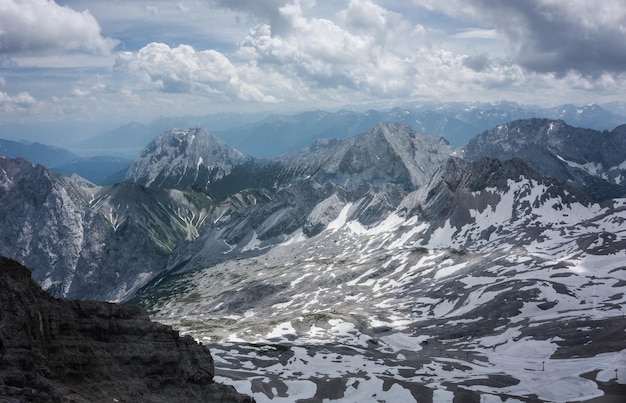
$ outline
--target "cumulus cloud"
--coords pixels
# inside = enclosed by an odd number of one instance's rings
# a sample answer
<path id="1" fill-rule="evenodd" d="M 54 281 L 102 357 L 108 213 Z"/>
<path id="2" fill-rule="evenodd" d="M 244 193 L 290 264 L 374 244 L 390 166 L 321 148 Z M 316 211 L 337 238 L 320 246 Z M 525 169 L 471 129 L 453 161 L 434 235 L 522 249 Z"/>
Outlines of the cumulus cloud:
<path id="1" fill-rule="evenodd" d="M 162 43 L 152 43 L 136 52 L 122 52 L 117 57 L 116 70 L 137 77 L 152 88 L 163 92 L 180 94 L 199 93 L 215 97 L 258 102 L 274 102 L 335 100 L 345 103 L 375 98 L 396 99 L 435 97 L 439 98 L 474 90 L 480 87 L 494 88 L 507 85 L 520 85 L 526 79 L 518 66 L 491 59 L 486 55 L 468 56 L 432 47 L 427 39 L 430 30 L 420 25 L 413 25 L 401 15 L 386 9 L 370 0 L 352 0 L 331 19 L 313 16 L 309 13 L 311 4 L 298 1 L 289 2 L 267 0 L 262 2 L 242 1 L 228 2 L 228 7 L 255 13 L 259 4 L 272 5 L 274 12 L 267 9 L 260 11 L 259 22 L 239 44 L 238 50 L 231 55 L 211 50 L 197 50 L 187 45 L 172 47 Z M 474 35 L 493 36 L 493 31 L 475 31 Z M 281 30 L 277 32 L 270 23 L 280 19 Z"/>
<path id="2" fill-rule="evenodd" d="M 192 46 L 182 45 L 174 48 L 162 43 L 150 43 L 135 53 L 131 52 L 121 52 L 116 59 L 115 69 L 138 77 L 158 90 L 173 93 L 182 93 L 201 92 L 207 94 L 224 95 L 234 99 L 249 100 L 268 102 L 274 101 L 273 97 L 264 95 L 262 90 L 254 87 L 254 81 L 242 80 L 245 69 L 238 68 L 223 54 L 214 50 L 196 51 Z"/>
<path id="3" fill-rule="evenodd" d="M 115 69 L 138 79 L 133 94 L 141 94 L 147 89 L 167 94 L 200 95 L 218 101 L 244 101 L 268 103 L 308 102 L 319 105 L 337 105 L 375 100 L 446 99 L 462 100 L 472 96 L 502 98 L 515 92 L 527 94 L 529 88 L 549 88 L 568 84 L 587 91 L 600 85 L 617 87 L 624 80 L 611 81 L 600 71 L 595 77 L 589 73 L 596 67 L 578 64 L 551 39 L 545 50 L 553 58 L 531 59 L 532 48 L 541 53 L 543 45 L 534 42 L 540 36 L 528 32 L 537 22 L 535 6 L 541 2 L 551 11 L 564 0 L 532 0 L 524 2 L 499 2 L 488 0 L 437 2 L 433 0 L 420 0 L 421 5 L 473 21 L 444 35 L 441 27 L 434 29 L 418 24 L 372 0 L 349 0 L 343 6 L 321 14 L 314 1 L 288 0 L 212 0 L 212 4 L 249 15 L 254 25 L 231 53 L 197 49 L 187 45 L 174 47 L 161 43 L 152 43 L 137 51 L 119 53 Z M 503 37 L 509 40 L 512 57 L 505 57 L 501 50 L 490 52 Z M 579 22 L 577 26 L 592 24 L 598 17 L 593 12 L 587 22 Z M 567 31 L 566 23 L 558 22 L 561 37 Z M 572 14 L 565 21 L 579 21 Z M 495 18 L 505 14 L 503 22 Z M 486 46 L 471 48 L 476 43 Z"/>
<path id="4" fill-rule="evenodd" d="M 107 54 L 118 44 L 116 40 L 102 36 L 100 27 L 98 23 L 89 11 L 78 12 L 68 7 L 63 7 L 50 0 L 0 0 L 0 53 L 9 54 L 15 54 L 23 52 L 36 53 L 47 53 L 60 50 L 79 50 L 103 54 Z"/>
<path id="5" fill-rule="evenodd" d="M 619 0 L 607 0 L 599 2 L 592 2 L 585 0 L 538 0 L 516 1 L 484 0 L 453 0 L 444 2 L 435 0 L 414 0 L 414 3 L 458 17 L 462 17 L 494 28 L 506 36 L 510 44 L 516 62 L 528 69 L 539 72 L 552 72 L 562 76 L 571 71 L 577 71 L 582 74 L 597 77 L 607 72 L 612 73 L 626 72 L 626 2 Z"/>
<path id="6" fill-rule="evenodd" d="M 270 26 L 274 33 L 283 33 L 288 28 L 288 24 L 280 10 L 284 6 L 290 1 L 288 0 L 210 0 L 216 6 L 238 12 L 244 13 L 254 20 L 258 22 L 266 23 Z"/>
<path id="7" fill-rule="evenodd" d="M 312 88 L 327 88 L 342 87 L 367 92 L 391 95 L 396 91 L 406 92 L 407 88 L 405 80 L 411 67 L 408 58 L 410 51 L 402 49 L 410 41 L 413 27 L 399 15 L 384 9 L 370 1 L 351 1 L 346 9 L 340 12 L 336 21 L 306 16 L 302 7 L 296 2 L 282 6 L 279 10 L 285 24 L 291 28 L 281 34 L 275 34 L 268 24 L 256 26 L 241 43 L 238 56 L 249 60 L 253 60 L 261 66 L 270 66 L 286 75 L 295 74 Z"/>
<path id="8" fill-rule="evenodd" d="M 14 96 L 12 96 L 4 92 L 0 92 L 0 109 L 5 112 L 15 112 L 27 110 L 32 108 L 38 105 L 38 101 L 27 92 L 21 92 Z"/>

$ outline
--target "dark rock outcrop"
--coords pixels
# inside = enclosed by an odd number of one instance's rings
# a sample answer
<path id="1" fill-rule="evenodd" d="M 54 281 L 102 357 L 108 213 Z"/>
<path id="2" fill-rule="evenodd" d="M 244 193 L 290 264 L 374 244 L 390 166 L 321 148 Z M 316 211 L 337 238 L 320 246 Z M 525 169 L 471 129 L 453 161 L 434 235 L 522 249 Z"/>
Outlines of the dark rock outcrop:
<path id="1" fill-rule="evenodd" d="M 0 256 L 0 335 L 4 352 L 0 360 L 0 402 L 112 402 L 253 402 L 250 397 L 238 393 L 231 387 L 213 382 L 214 364 L 209 350 L 196 342 L 189 336 L 182 337 L 171 327 L 150 321 L 146 313 L 140 308 L 125 305 L 88 301 L 67 301 L 55 299 L 41 289 L 31 277 L 30 271 L 15 261 Z"/>

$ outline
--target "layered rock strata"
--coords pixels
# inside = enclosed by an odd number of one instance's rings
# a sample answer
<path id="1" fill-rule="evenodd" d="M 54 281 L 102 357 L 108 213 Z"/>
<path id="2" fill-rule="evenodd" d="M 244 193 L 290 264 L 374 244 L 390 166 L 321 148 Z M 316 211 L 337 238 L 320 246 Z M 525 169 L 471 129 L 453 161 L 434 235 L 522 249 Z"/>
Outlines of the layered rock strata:
<path id="1" fill-rule="evenodd" d="M 209 350 L 196 342 L 189 336 L 181 336 L 169 326 L 151 321 L 143 310 L 136 307 L 102 302 L 57 300 L 46 293 L 32 280 L 30 271 L 15 261 L 0 256 L 0 337 L 3 343 L 0 364 L 0 402 L 132 402 L 253 402 L 250 397 L 237 393 L 233 387 L 213 382 L 214 364 Z"/>

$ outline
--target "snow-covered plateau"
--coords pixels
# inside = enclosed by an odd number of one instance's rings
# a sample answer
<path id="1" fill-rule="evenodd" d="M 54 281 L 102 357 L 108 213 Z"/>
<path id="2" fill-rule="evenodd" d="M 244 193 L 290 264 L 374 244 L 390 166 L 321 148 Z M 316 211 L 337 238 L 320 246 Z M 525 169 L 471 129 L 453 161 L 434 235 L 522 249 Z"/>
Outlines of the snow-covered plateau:
<path id="1" fill-rule="evenodd" d="M 471 219 L 462 224 L 448 218 L 438 224 L 396 211 L 369 228 L 347 218 L 355 205 L 346 202 L 323 231 L 310 238 L 297 231 L 279 245 L 255 257 L 231 260 L 179 276 L 159 290 L 174 290 L 169 297 L 152 299 L 149 309 L 155 319 L 173 325 L 211 347 L 220 382 L 229 383 L 260 402 L 451 401 L 509 402 L 528 401 L 590 401 L 596 398 L 624 397 L 626 381 L 626 240 L 626 198 L 602 204 L 565 203 L 561 197 L 546 197 L 551 189 L 531 179 L 521 178 L 500 189 L 488 188 L 472 193 L 475 207 L 468 210 Z M 407 197 L 413 203 L 425 203 L 427 188 Z"/>

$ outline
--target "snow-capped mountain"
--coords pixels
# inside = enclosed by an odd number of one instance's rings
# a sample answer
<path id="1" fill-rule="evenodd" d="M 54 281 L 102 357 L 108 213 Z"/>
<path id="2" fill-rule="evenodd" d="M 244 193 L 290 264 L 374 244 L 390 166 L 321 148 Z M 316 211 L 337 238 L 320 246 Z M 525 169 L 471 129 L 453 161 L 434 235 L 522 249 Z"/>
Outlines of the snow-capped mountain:
<path id="1" fill-rule="evenodd" d="M 154 188 L 171 188 L 187 190 L 194 189 L 206 190 L 211 183 L 227 175 L 235 166 L 243 163 L 250 159 L 240 152 L 228 146 L 224 142 L 202 128 L 192 128 L 185 130 L 173 129 L 163 133 L 150 142 L 128 169 L 125 179 L 139 184 Z"/>
<path id="2" fill-rule="evenodd" d="M 219 379 L 255 396 L 258 401 L 310 399 L 412 401 L 500 401 L 508 399 L 527 401 L 585 401 L 599 396 L 623 393 L 625 355 L 623 308 L 626 277 L 624 272 L 626 199 L 617 199 L 600 204 L 558 181 L 543 178 L 522 161 L 483 160 L 472 163 L 452 158 L 441 167 L 428 185 L 408 195 L 394 212 L 385 213 L 383 220 L 367 227 L 351 217 L 356 204 L 333 192 L 320 206 L 335 213 L 319 232 L 309 237 L 297 230 L 278 245 L 258 255 L 225 261 L 172 278 L 144 291 L 138 298 L 158 320 L 167 322 L 209 344 L 216 357 Z M 256 240 L 249 240 L 248 248 L 263 249 Z"/>
<path id="3" fill-rule="evenodd" d="M 164 133 L 137 162 L 137 182 L 104 187 L 81 187 L 76 182 L 19 160 L 0 159 L 0 252 L 30 264 L 37 280 L 61 296 L 128 300 L 148 308 L 153 316 L 211 345 L 217 364 L 218 379 L 262 401 L 332 400 L 353 401 L 583 401 L 602 396 L 624 396 L 626 353 L 624 307 L 626 300 L 626 198 L 588 193 L 590 177 L 618 186 L 625 156 L 622 126 L 609 133 L 572 128 L 559 121 L 532 119 L 512 122 L 485 133 L 464 150 L 467 160 L 444 139 L 419 135 L 403 124 L 382 123 L 356 138 L 320 140 L 306 150 L 259 162 L 226 148 L 216 154 L 213 139 L 196 129 Z M 562 162 L 554 172 L 542 170 L 553 160 Z M 600 165 L 602 170 L 571 168 Z"/>
<path id="4" fill-rule="evenodd" d="M 552 177 L 581 186 L 589 190 L 599 198 L 611 197 L 625 194 L 626 176 L 626 125 L 620 126 L 609 132 L 602 132 L 569 126 L 564 121 L 543 119 L 526 119 L 512 122 L 498 126 L 475 137 L 463 148 L 465 158 L 475 160 L 485 157 L 507 159 L 515 157 L 522 158 L 543 175 Z"/>

